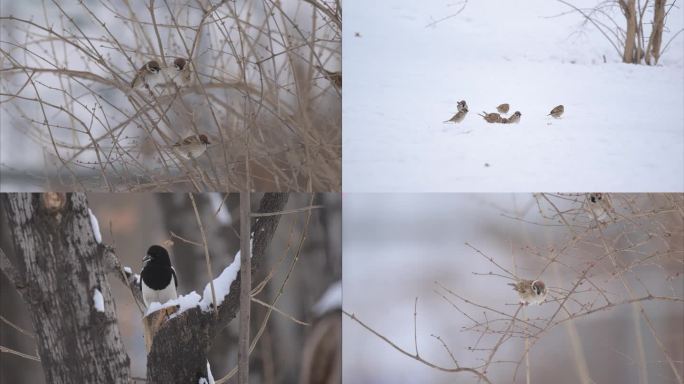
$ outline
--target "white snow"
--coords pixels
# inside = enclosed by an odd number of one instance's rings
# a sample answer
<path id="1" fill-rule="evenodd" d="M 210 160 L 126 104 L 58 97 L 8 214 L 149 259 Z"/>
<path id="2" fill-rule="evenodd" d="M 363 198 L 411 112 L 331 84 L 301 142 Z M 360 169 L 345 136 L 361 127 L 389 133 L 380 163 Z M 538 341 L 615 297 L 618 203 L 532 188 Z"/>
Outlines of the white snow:
<path id="1" fill-rule="evenodd" d="M 230 293 L 230 286 L 234 280 L 235 280 L 240 269 L 240 252 L 238 251 L 235 256 L 233 262 L 225 268 L 219 276 L 213 280 L 217 303 L 216 305 L 219 306 L 222 304 L 224 297 Z M 211 286 L 209 283 L 205 286 L 200 304 L 202 310 L 206 311 L 211 310 L 210 306 L 213 302 L 211 290 Z"/>
<path id="2" fill-rule="evenodd" d="M 215 383 L 214 381 L 213 374 L 211 371 L 210 364 L 207 360 L 207 368 L 208 380 L 208 384 L 213 384 Z"/>
<path id="3" fill-rule="evenodd" d="M 93 298 L 94 307 L 97 311 L 105 313 L 104 304 L 104 299 L 102 294 L 99 289 L 96 288 L 94 289 Z"/>
<path id="4" fill-rule="evenodd" d="M 178 315 L 186 310 L 196 307 L 199 303 L 201 298 L 194 290 L 186 295 L 180 295 L 175 299 L 167 301 L 163 305 L 157 302 L 152 302 L 145 312 L 145 316 L 146 316 L 163 308 L 173 307 L 176 306 L 180 306 L 179 310 L 169 317 L 172 318 Z"/>
<path id="5" fill-rule="evenodd" d="M 318 301 L 312 308 L 314 314 L 318 316 L 322 315 L 332 310 L 338 309 L 342 308 L 342 282 L 338 281 L 330 286 L 324 293 Z"/>
<path id="6" fill-rule="evenodd" d="M 516 1 L 484 0 L 468 2 L 462 13 L 431 26 L 426 25 L 457 12 L 460 2 L 390 0 L 369 2 L 350 2 L 345 10 L 344 47 L 345 94 L 343 101 L 343 184 L 345 192 L 526 191 L 548 190 L 555 191 L 605 190 L 634 191 L 680 191 L 684 189 L 684 79 L 682 73 L 684 33 L 677 36 L 657 67 L 624 64 L 605 38 L 590 24 L 582 25 L 582 17 L 575 13 L 552 17 L 570 10 L 560 2 L 545 0 Z M 476 114 L 484 110 L 491 112 L 504 101 L 523 114 L 519 125 L 488 124 Z M 664 42 L 682 28 L 682 7 L 672 9 Z M 456 111 L 456 102 L 465 98 L 471 110 L 461 124 L 444 124 Z M 565 114 L 559 121 L 545 115 L 556 105 L 565 104 Z M 595 1 L 581 0 L 571 2 L 580 6 L 596 5 Z M 614 17 L 620 21 L 619 9 Z"/>
<path id="7" fill-rule="evenodd" d="M 162 304 L 155 302 L 151 303 L 144 314 L 146 316 L 163 308 L 173 307 L 179 305 L 180 309 L 170 316 L 170 318 L 177 316 L 186 310 L 193 308 L 199 305 L 203 311 L 211 311 L 212 297 L 210 284 L 206 284 L 202 296 L 193 291 L 186 295 L 181 295 L 176 299 L 170 300 Z M 217 305 L 221 305 L 224 299 L 230 292 L 230 286 L 236 278 L 240 268 L 240 252 L 238 251 L 234 258 L 233 262 L 225 268 L 219 276 L 213 280 L 216 293 Z"/>
<path id="8" fill-rule="evenodd" d="M 96 242 L 99 244 L 102 242 L 102 239 L 99 226 L 99 223 L 96 217 L 90 208 L 88 208 L 89 218 L 90 218 L 90 222 Z"/>

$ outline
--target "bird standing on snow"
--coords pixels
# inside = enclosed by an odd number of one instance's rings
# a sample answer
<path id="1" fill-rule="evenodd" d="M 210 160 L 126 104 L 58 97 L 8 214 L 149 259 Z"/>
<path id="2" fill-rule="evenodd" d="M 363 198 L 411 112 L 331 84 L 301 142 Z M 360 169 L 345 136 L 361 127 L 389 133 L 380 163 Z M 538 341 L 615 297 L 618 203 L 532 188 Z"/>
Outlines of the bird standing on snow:
<path id="1" fill-rule="evenodd" d="M 465 117 L 468 112 L 468 108 L 466 103 L 465 100 L 463 100 L 458 102 L 457 107 L 458 112 L 452 116 L 452 118 L 446 121 L 445 122 L 445 123 L 449 122 L 460 123 Z"/>
<path id="2" fill-rule="evenodd" d="M 465 110 L 466 112 L 468 111 L 468 107 L 466 101 L 464 100 L 462 100 L 457 103 L 457 111 L 461 111 Z"/>
<path id="3" fill-rule="evenodd" d="M 509 118 L 502 118 L 502 121 L 500 121 L 504 124 L 508 124 L 519 123 L 521 117 L 521 113 L 518 111 L 514 112 Z"/>
<path id="4" fill-rule="evenodd" d="M 547 290 L 543 281 L 539 280 L 521 280 L 516 283 L 508 283 L 515 288 L 512 288 L 519 293 L 520 299 L 520 303 L 525 305 L 532 304 L 541 304 L 544 300 L 547 294 Z"/>
<path id="5" fill-rule="evenodd" d="M 170 300 L 177 298 L 177 286 L 178 284 L 174 268 L 172 267 L 168 253 L 166 249 L 158 245 L 152 245 L 148 250 L 146 255 L 143 259 L 143 267 L 140 276 L 140 282 L 144 304 L 148 307 L 155 301 L 162 304 Z"/>
<path id="6" fill-rule="evenodd" d="M 499 104 L 501 105 L 497 106 L 497 111 L 500 113 L 504 113 L 502 114 L 508 113 L 510 107 L 508 103 L 503 103 L 505 104 Z"/>
<path id="7" fill-rule="evenodd" d="M 555 107 L 551 110 L 551 111 L 547 116 L 549 115 L 555 118 L 560 118 L 560 117 L 564 112 L 564 107 L 563 105 L 559 105 Z"/>
<path id="8" fill-rule="evenodd" d="M 137 72 L 131 84 L 131 88 L 149 88 L 155 86 L 163 81 L 163 76 L 160 74 L 161 68 L 158 62 L 154 60 L 151 60 L 141 67 Z"/>
<path id="9" fill-rule="evenodd" d="M 491 123 L 500 123 L 502 122 L 502 118 L 499 113 L 488 113 L 484 111 L 482 112 L 484 113 L 478 115 L 483 117 L 486 122 Z"/>

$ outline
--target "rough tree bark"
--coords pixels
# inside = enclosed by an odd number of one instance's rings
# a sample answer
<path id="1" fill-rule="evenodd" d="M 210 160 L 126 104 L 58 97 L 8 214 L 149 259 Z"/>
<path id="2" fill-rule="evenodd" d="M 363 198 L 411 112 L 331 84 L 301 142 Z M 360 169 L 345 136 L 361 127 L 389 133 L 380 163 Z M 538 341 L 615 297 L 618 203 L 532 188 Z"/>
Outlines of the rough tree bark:
<path id="1" fill-rule="evenodd" d="M 4 274 L 11 280 L 22 296 L 29 311 L 36 334 L 36 341 L 47 383 L 74 383 L 87 382 L 128 383 L 130 376 L 130 363 L 122 342 L 117 323 L 115 306 L 106 273 L 107 269 L 103 255 L 104 247 L 96 242 L 91 226 L 85 193 L 64 194 L 58 193 L 35 194 L 1 194 L 0 205 L 6 212 L 14 244 L 17 260 L 13 263 L 3 255 L 0 265 Z M 104 299 L 104 313 L 95 309 L 93 299 L 95 289 L 100 291 Z"/>
<path id="2" fill-rule="evenodd" d="M 204 312 L 199 308 L 193 308 L 164 323 L 155 336 L 147 361 L 147 383 L 168 383 L 172 382 L 187 383 L 196 383 L 202 377 L 206 377 L 207 355 L 216 334 L 224 328 L 236 315 L 239 308 L 240 274 L 231 284 L 230 291 L 218 309 L 218 318 L 212 311 Z M 280 220 L 280 215 L 259 217 L 252 226 L 253 231 L 251 270 L 253 274 L 259 269 L 261 262 L 265 255 L 265 251 L 273 236 Z M 281 211 L 287 202 L 289 194 L 281 193 L 268 193 L 262 198 L 258 212 L 263 213 Z"/>

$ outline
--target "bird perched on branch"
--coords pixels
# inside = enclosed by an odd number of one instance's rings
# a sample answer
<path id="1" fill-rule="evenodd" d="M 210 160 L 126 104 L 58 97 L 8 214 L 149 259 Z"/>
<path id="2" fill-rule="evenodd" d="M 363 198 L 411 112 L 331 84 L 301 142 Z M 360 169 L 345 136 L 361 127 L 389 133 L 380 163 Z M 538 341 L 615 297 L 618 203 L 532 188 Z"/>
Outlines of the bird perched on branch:
<path id="1" fill-rule="evenodd" d="M 508 124 L 519 123 L 521 117 L 521 113 L 518 111 L 517 111 L 510 116 L 511 117 L 506 118 L 502 118 L 502 121 L 500 121 L 504 124 Z"/>
<path id="2" fill-rule="evenodd" d="M 457 103 L 457 108 L 458 112 L 452 116 L 452 118 L 446 121 L 445 122 L 445 123 L 449 122 L 460 123 L 465 117 L 468 112 L 468 108 L 466 103 L 465 100 L 462 100 Z"/>
<path id="3" fill-rule="evenodd" d="M 166 68 L 165 74 L 176 86 L 180 87 L 187 86 L 191 81 L 191 76 L 190 65 L 189 61 L 184 58 L 176 58 L 172 67 Z"/>
<path id="4" fill-rule="evenodd" d="M 509 283 L 515 291 L 517 291 L 520 297 L 520 303 L 525 305 L 532 304 L 540 304 L 544 301 L 547 294 L 547 289 L 543 281 L 539 280 L 521 280 L 516 283 Z"/>
<path id="5" fill-rule="evenodd" d="M 158 62 L 154 60 L 151 60 L 141 67 L 137 72 L 131 84 L 131 88 L 150 88 L 155 86 L 163 82 L 163 76 L 160 72 L 161 68 Z"/>
<path id="6" fill-rule="evenodd" d="M 497 111 L 504 114 L 508 113 L 510 107 L 508 103 L 503 103 L 505 104 L 499 104 L 501 105 L 497 106 Z"/>
<path id="7" fill-rule="evenodd" d="M 482 118 L 489 123 L 500 123 L 502 122 L 502 118 L 500 114 L 498 113 L 488 113 L 484 111 L 482 113 L 477 115 L 484 117 Z"/>
<path id="8" fill-rule="evenodd" d="M 551 112 L 546 116 L 550 116 L 549 115 L 555 118 L 560 118 L 561 116 L 564 112 L 564 107 L 563 105 L 559 105 L 555 107 L 551 110 Z"/>
<path id="9" fill-rule="evenodd" d="M 595 220 L 600 223 L 606 222 L 612 219 L 611 213 L 613 210 L 612 205 L 609 198 L 607 194 L 601 193 L 589 193 L 586 197 L 584 205 L 587 212 L 591 221 Z"/>
<path id="10" fill-rule="evenodd" d="M 153 301 L 162 304 L 170 300 L 177 298 L 177 287 L 178 283 L 174 268 L 172 267 L 167 250 L 161 246 L 157 245 L 152 245 L 148 250 L 146 255 L 143 259 L 143 267 L 140 276 L 140 284 L 144 303 L 148 308 Z"/>
<path id="11" fill-rule="evenodd" d="M 342 88 L 342 72 L 338 71 L 332 72 L 334 71 L 329 71 L 319 66 L 316 66 L 316 70 L 317 69 L 322 73 L 324 77 L 332 83 L 338 90 Z"/>
<path id="12" fill-rule="evenodd" d="M 197 135 L 193 135 L 189 136 L 182 140 L 176 143 L 172 146 L 175 153 L 181 157 L 186 160 L 196 159 L 204 153 L 210 144 L 208 137 L 204 134 Z"/>

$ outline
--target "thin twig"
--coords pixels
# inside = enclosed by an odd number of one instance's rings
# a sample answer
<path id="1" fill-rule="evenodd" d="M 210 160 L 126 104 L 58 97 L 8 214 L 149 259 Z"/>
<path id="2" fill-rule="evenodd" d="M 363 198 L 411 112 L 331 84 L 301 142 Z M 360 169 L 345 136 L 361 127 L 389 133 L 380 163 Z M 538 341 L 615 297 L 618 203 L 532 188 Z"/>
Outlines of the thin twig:
<path id="1" fill-rule="evenodd" d="M 14 355 L 31 360 L 39 362 L 41 361 L 40 357 L 26 354 L 17 351 L 3 346 L 0 346 L 0 352 L 13 354 Z"/>
<path id="2" fill-rule="evenodd" d="M 211 289 L 213 305 L 213 309 L 217 318 L 218 318 L 218 310 L 216 298 L 215 289 L 213 281 L 214 281 L 212 272 L 212 268 L 207 241 L 203 226 L 197 207 L 193 194 L 189 192 L 188 196 L 189 195 L 194 211 L 197 222 L 200 229 L 201 234 L 202 238 L 208 275 Z"/>
<path id="3" fill-rule="evenodd" d="M 475 374 L 480 379 L 490 384 L 492 383 L 484 374 L 472 368 L 465 368 L 456 366 L 452 368 L 440 366 L 430 362 L 416 355 L 410 353 L 397 345 L 386 337 L 357 318 L 355 314 L 351 314 L 344 310 L 341 310 L 344 314 L 393 348 L 403 354 L 427 366 L 441 371 L 454 373 L 459 372 L 469 372 Z"/>
<path id="4" fill-rule="evenodd" d="M 251 300 L 267 308 L 271 309 L 276 312 L 298 324 L 306 326 L 310 326 L 312 324 L 297 319 L 291 315 L 288 314 L 274 306 L 254 297 L 253 296 Z"/>

